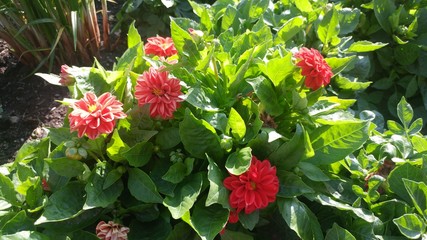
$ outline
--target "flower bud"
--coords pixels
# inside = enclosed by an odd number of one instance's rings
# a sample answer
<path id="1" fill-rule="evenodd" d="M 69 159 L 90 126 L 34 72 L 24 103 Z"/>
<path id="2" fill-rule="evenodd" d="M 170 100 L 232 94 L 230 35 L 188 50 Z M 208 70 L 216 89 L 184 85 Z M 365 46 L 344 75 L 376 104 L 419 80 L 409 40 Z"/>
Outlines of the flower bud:
<path id="1" fill-rule="evenodd" d="M 224 135 L 223 134 L 223 138 L 220 140 L 220 144 L 221 148 L 228 152 L 230 152 L 232 150 L 233 146 L 233 139 L 231 137 Z"/>
<path id="2" fill-rule="evenodd" d="M 64 86 L 69 86 L 74 84 L 75 80 L 74 76 L 72 76 L 71 72 L 71 68 L 67 65 L 62 65 L 61 68 L 60 79 L 59 83 Z"/>
<path id="3" fill-rule="evenodd" d="M 82 157 L 79 153 L 77 148 L 73 147 L 69 148 L 67 148 L 65 152 L 66 157 L 73 160 L 81 160 L 82 158 Z"/>

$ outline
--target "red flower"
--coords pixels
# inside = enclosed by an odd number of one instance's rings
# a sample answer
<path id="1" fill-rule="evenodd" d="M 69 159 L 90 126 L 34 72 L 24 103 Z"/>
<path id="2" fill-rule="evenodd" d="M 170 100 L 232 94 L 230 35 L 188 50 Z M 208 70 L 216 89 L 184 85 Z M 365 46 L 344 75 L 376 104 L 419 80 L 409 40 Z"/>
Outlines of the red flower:
<path id="1" fill-rule="evenodd" d="M 174 45 L 172 38 L 168 37 L 164 38 L 159 36 L 155 37 L 147 38 L 147 42 L 144 47 L 146 55 L 147 54 L 151 54 L 156 55 L 160 57 L 166 57 L 171 56 L 177 54 L 177 51 Z"/>
<path id="2" fill-rule="evenodd" d="M 251 165 L 248 171 L 238 176 L 232 175 L 226 178 L 223 183 L 225 187 L 231 191 L 229 199 L 230 206 L 236 210 L 235 213 L 230 212 L 230 222 L 235 220 L 234 214 L 237 214 L 244 209 L 246 214 L 249 214 L 258 209 L 265 208 L 270 202 L 274 202 L 279 189 L 279 181 L 276 175 L 276 168 L 270 165 L 269 160 L 260 161 L 253 155 Z"/>
<path id="3" fill-rule="evenodd" d="M 303 69 L 302 70 L 301 74 L 306 77 L 305 82 L 305 86 L 313 90 L 316 90 L 321 87 L 329 84 L 330 80 L 333 75 L 332 70 L 318 50 L 312 48 L 310 49 L 303 47 L 294 56 L 299 60 L 296 65 Z"/>
<path id="4" fill-rule="evenodd" d="M 67 65 L 62 65 L 61 68 L 60 78 L 59 83 L 64 86 L 68 86 L 72 85 L 75 81 L 75 79 L 72 75 L 70 70 L 71 68 Z"/>
<path id="5" fill-rule="evenodd" d="M 122 103 L 118 101 L 115 97 L 108 92 L 103 94 L 98 98 L 93 92 L 88 92 L 83 96 L 85 97 L 71 105 L 73 111 L 69 114 L 70 128 L 71 131 L 78 131 L 78 137 L 82 137 L 85 133 L 90 139 L 96 139 L 100 134 L 112 132 L 115 125 L 115 120 L 125 118 L 126 114 L 122 110 Z"/>
<path id="6" fill-rule="evenodd" d="M 96 229 L 96 236 L 102 240 L 126 240 L 128 239 L 127 235 L 129 232 L 131 230 L 127 227 L 122 226 L 121 224 L 115 223 L 112 221 L 108 221 L 110 222 L 106 223 L 102 221 L 97 224 Z"/>
<path id="7" fill-rule="evenodd" d="M 51 191 L 51 189 L 45 178 L 42 178 L 42 187 L 44 191 Z"/>
<path id="8" fill-rule="evenodd" d="M 183 100 L 180 98 L 181 92 L 181 88 L 179 79 L 173 78 L 168 78 L 169 73 L 166 71 L 161 72 L 151 67 L 148 72 L 144 72 L 143 74 L 138 77 L 137 82 L 135 94 L 136 99 L 138 100 L 138 104 L 141 106 L 145 104 L 150 104 L 150 115 L 153 117 L 159 116 L 164 119 L 168 119 L 172 118 L 175 111 L 179 106 L 179 102 Z"/>

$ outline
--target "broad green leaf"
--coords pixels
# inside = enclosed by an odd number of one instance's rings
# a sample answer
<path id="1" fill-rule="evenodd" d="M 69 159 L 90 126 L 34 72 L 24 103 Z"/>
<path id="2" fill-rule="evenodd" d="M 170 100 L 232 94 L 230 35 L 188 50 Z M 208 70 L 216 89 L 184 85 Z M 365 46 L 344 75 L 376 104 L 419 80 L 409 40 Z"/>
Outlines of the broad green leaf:
<path id="1" fill-rule="evenodd" d="M 286 222 L 290 228 L 296 232 L 301 239 L 323 239 L 323 234 L 319 223 L 316 216 L 314 214 L 305 204 L 301 202 L 296 198 L 277 198 L 277 204 L 279 208 L 279 211 Z"/>
<path id="2" fill-rule="evenodd" d="M 395 217 L 404 215 L 405 213 L 412 212 L 412 207 L 403 201 L 399 200 L 395 198 L 395 199 L 388 200 L 379 202 L 371 205 L 371 211 L 373 212 L 379 217 L 381 221 L 386 222 L 393 220 Z"/>
<path id="3" fill-rule="evenodd" d="M 393 120 L 387 120 L 387 128 L 392 132 L 396 134 L 400 134 L 401 135 L 405 134 L 405 128 L 400 124 Z"/>
<path id="4" fill-rule="evenodd" d="M 230 127 L 232 132 L 231 133 L 235 139 L 236 138 L 239 141 L 245 136 L 246 132 L 246 125 L 244 121 L 238 112 L 233 108 L 231 108 L 228 120 L 228 126 Z"/>
<path id="5" fill-rule="evenodd" d="M 4 235 L 13 234 L 21 231 L 28 230 L 35 230 L 34 223 L 33 225 L 33 220 L 27 216 L 25 211 L 21 209 L 21 211 L 17 213 L 14 217 L 7 221 L 1 228 L 1 233 L 0 231 L 1 236 Z"/>
<path id="6" fill-rule="evenodd" d="M 254 19 L 259 19 L 266 10 L 269 5 L 269 3 L 272 1 L 268 0 L 252 0 L 249 7 L 249 18 Z M 250 4 L 245 4 L 248 5 Z"/>
<path id="7" fill-rule="evenodd" d="M 358 41 L 351 44 L 347 51 L 352 52 L 367 52 L 374 51 L 388 45 L 388 43 L 383 43 L 379 42 L 373 43 L 369 41 L 364 40 L 362 41 Z"/>
<path id="8" fill-rule="evenodd" d="M 203 88 L 197 87 L 195 87 L 188 90 L 186 97 L 186 101 L 195 107 L 199 108 L 206 111 L 218 111 L 219 109 L 216 102 L 214 100 L 212 96 L 207 93 L 206 92 Z"/>
<path id="9" fill-rule="evenodd" d="M 277 195 L 278 197 L 282 197 L 289 198 L 295 197 L 308 193 L 314 193 L 314 190 L 309 186 L 297 175 L 292 172 L 282 171 L 278 171 L 278 175 L 280 184 L 279 191 Z"/>
<path id="10" fill-rule="evenodd" d="M 419 45 L 411 43 L 407 43 L 405 44 L 399 45 L 394 48 L 394 57 L 398 63 L 405 66 L 413 64 L 419 57 L 422 50 L 422 49 Z"/>
<path id="11" fill-rule="evenodd" d="M 48 164 L 50 168 L 58 174 L 58 175 L 68 177 L 74 177 L 79 175 L 82 174 L 85 169 L 82 162 L 81 162 L 77 160 L 72 160 L 68 158 L 64 157 L 65 158 L 58 158 L 52 159 L 50 158 L 45 160 Z"/>
<path id="12" fill-rule="evenodd" d="M 138 143 L 126 151 L 122 153 L 124 158 L 128 161 L 129 165 L 135 167 L 141 167 L 148 163 L 151 158 L 153 151 L 153 144 L 150 142 L 143 141 Z"/>
<path id="13" fill-rule="evenodd" d="M 326 175 L 325 175 L 321 169 L 314 165 L 310 163 L 301 161 L 303 162 L 298 162 L 298 166 L 301 172 L 308 178 L 313 181 L 328 181 L 331 179 Z"/>
<path id="14" fill-rule="evenodd" d="M 158 191 L 157 190 L 156 186 L 149 176 L 143 171 L 137 168 L 131 168 L 128 170 L 129 174 L 128 187 L 130 192 L 134 197 L 140 201 L 147 203 L 161 203 L 163 200 Z"/>
<path id="15" fill-rule="evenodd" d="M 332 46 L 337 46 L 335 45 L 339 44 L 340 40 L 338 36 L 340 29 L 338 14 L 337 9 L 336 11 L 334 7 L 332 7 L 332 9 L 327 12 L 321 21 L 318 27 L 317 32 L 318 37 L 326 47 L 328 47 L 330 43 Z"/>
<path id="16" fill-rule="evenodd" d="M 349 66 L 351 62 L 355 59 L 355 56 L 351 56 L 349 57 L 338 58 L 336 57 L 325 58 L 325 60 L 327 63 L 331 68 L 334 75 L 336 75 L 342 71 L 348 66 Z"/>
<path id="17" fill-rule="evenodd" d="M 339 15 L 340 31 L 339 35 L 343 36 L 353 32 L 359 24 L 359 20 L 361 13 L 360 14 L 361 11 L 357 8 L 343 8 L 339 10 L 338 9 Z"/>
<path id="18" fill-rule="evenodd" d="M 132 219 L 129 225 L 130 231 L 127 235 L 128 239 L 143 240 L 166 240 L 171 231 L 172 227 L 168 219 L 162 218 L 164 217 L 160 217 L 150 222 L 145 222 L 139 221 L 135 219 Z M 186 239 L 181 239 L 184 240 Z"/>
<path id="19" fill-rule="evenodd" d="M 423 182 L 417 182 L 410 180 L 406 179 L 402 179 L 404 183 L 405 187 L 409 194 L 415 207 L 419 214 L 421 214 L 426 220 L 427 218 L 427 185 Z"/>
<path id="20" fill-rule="evenodd" d="M 398 166 L 390 172 L 387 180 L 389 185 L 390 190 L 401 198 L 408 203 L 412 202 L 411 198 L 407 191 L 403 181 L 405 179 L 411 180 L 417 182 L 421 182 L 424 178 L 422 170 L 420 168 L 416 167 L 409 163 L 405 163 Z"/>
<path id="21" fill-rule="evenodd" d="M 354 91 L 364 90 L 370 86 L 372 82 L 362 82 L 352 81 L 349 79 L 345 77 L 339 75 L 334 78 L 334 81 L 340 89 Z"/>
<path id="22" fill-rule="evenodd" d="M 103 189 L 106 189 L 112 185 L 122 177 L 123 173 L 119 168 L 114 168 L 116 169 L 113 169 L 106 174 L 103 186 Z M 121 165 L 120 168 L 122 167 Z"/>
<path id="23" fill-rule="evenodd" d="M 391 25 L 390 22 L 389 17 L 394 13 L 396 8 L 394 0 L 373 0 L 373 7 L 375 15 L 378 21 L 378 22 L 383 29 L 385 31 L 389 34 L 391 34 L 393 30 Z"/>
<path id="24" fill-rule="evenodd" d="M 193 211 L 191 218 L 191 222 L 194 228 L 198 234 L 202 239 L 209 240 L 213 240 L 218 234 L 225 226 L 228 220 L 229 211 L 218 204 L 210 205 L 212 206 L 207 207 L 203 204 L 196 204 Z"/>
<path id="25" fill-rule="evenodd" d="M 225 11 L 221 21 L 221 30 L 224 31 L 225 31 L 231 28 L 232 29 L 236 32 L 239 30 L 237 29 L 238 23 L 238 15 L 239 15 L 238 11 L 234 6 L 230 5 L 229 4 L 225 10 Z"/>
<path id="26" fill-rule="evenodd" d="M 259 65 L 262 72 L 268 76 L 268 77 L 275 86 L 279 86 L 283 80 L 284 80 L 294 72 L 295 66 L 292 60 L 292 53 L 288 53 L 282 58 L 274 58 L 269 61 L 264 65 Z M 247 80 L 251 84 L 255 91 L 262 91 L 257 89 L 261 87 L 260 84 L 266 80 L 258 77 L 258 78 Z M 271 91 L 273 90 L 272 94 L 276 95 L 274 88 L 270 87 L 272 89 L 265 89 Z M 265 95 L 263 100 L 269 100 L 265 99 Z M 265 93 L 269 93 L 266 90 Z"/>
<path id="27" fill-rule="evenodd" d="M 185 164 L 182 162 L 176 162 L 171 166 L 167 172 L 163 175 L 162 179 L 170 182 L 176 184 L 182 181 L 185 177 L 187 172 L 187 168 Z"/>
<path id="28" fill-rule="evenodd" d="M 410 126 L 410 122 L 412 121 L 413 117 L 413 110 L 411 106 L 406 100 L 403 96 L 397 106 L 397 113 L 400 120 L 405 128 L 406 129 L 408 129 Z"/>
<path id="29" fill-rule="evenodd" d="M 133 21 L 129 27 L 129 29 L 127 35 L 127 42 L 128 48 L 131 48 L 138 44 L 142 42 L 141 36 L 140 35 L 135 27 L 135 25 Z"/>
<path id="30" fill-rule="evenodd" d="M 303 31 L 305 26 L 306 19 L 305 18 L 301 16 L 297 16 L 288 20 L 288 21 L 283 24 L 277 33 L 277 37 L 275 41 L 276 44 L 280 42 L 279 40 L 280 40 L 286 43 L 289 40 L 301 31 Z"/>
<path id="31" fill-rule="evenodd" d="M 260 218 L 259 215 L 259 211 L 257 210 L 249 214 L 242 212 L 239 213 L 239 221 L 242 225 L 245 228 L 251 231 L 253 230 L 258 223 Z"/>
<path id="32" fill-rule="evenodd" d="M 192 208 L 202 188 L 203 180 L 202 174 L 200 173 L 188 176 L 185 180 L 178 184 L 174 191 L 173 197 L 167 195 L 163 202 L 163 203 L 169 210 L 171 214 L 174 219 L 178 219 L 182 217 L 187 212 Z"/>
<path id="33" fill-rule="evenodd" d="M 321 194 L 316 194 L 314 197 L 315 201 L 316 200 L 320 203 L 325 206 L 329 206 L 340 210 L 353 212 L 355 215 L 367 222 L 372 223 L 379 220 L 373 213 L 368 210 L 367 209 L 354 207 L 350 205 L 340 202 L 337 201 L 328 196 Z"/>
<path id="34" fill-rule="evenodd" d="M 315 155 L 311 158 L 306 160 L 313 164 L 316 165 L 330 164 L 342 160 L 348 155 L 361 147 L 369 137 L 369 131 L 370 121 L 351 121 L 353 122 L 336 123 L 335 125 L 323 126 L 315 129 L 310 137 L 312 140 L 312 145 Z"/>
<path id="35" fill-rule="evenodd" d="M 35 240 L 50 240 L 50 238 L 48 236 L 38 232 L 32 231 L 21 231 L 12 234 L 6 235 L 2 235 L 1 238 L 3 240 L 30 240 L 28 239 Z"/>
<path id="36" fill-rule="evenodd" d="M 225 166 L 225 167 L 231 174 L 236 175 L 240 175 L 247 171 L 249 168 L 251 163 L 252 157 L 251 148 L 247 147 L 245 147 L 230 154 L 226 161 Z"/>
<path id="37" fill-rule="evenodd" d="M 126 158 L 122 155 L 130 149 L 128 145 L 121 139 L 117 129 L 115 129 L 112 136 L 110 141 L 107 145 L 107 153 L 108 157 L 114 161 L 122 161 Z"/>
<path id="38" fill-rule="evenodd" d="M 223 182 L 224 178 L 223 174 L 218 166 L 215 162 L 214 160 L 209 157 L 208 158 L 209 163 L 208 168 L 208 179 L 210 184 L 209 186 L 209 190 L 208 195 L 206 201 L 206 206 L 209 206 L 215 203 L 219 203 L 220 204 L 224 207 L 228 207 L 229 206 L 228 199 L 228 190 L 224 187 Z"/>
<path id="39" fill-rule="evenodd" d="M 81 214 L 83 206 L 85 201 L 85 197 L 84 184 L 77 182 L 71 182 L 65 186 L 51 195 L 42 215 L 36 220 L 35 225 L 52 222 L 57 222 L 73 218 Z"/>
<path id="40" fill-rule="evenodd" d="M 417 135 L 413 135 L 415 136 L 412 136 L 411 141 L 414 148 L 418 153 L 423 153 L 427 151 L 427 139 Z"/>
<path id="41" fill-rule="evenodd" d="M 356 239 L 349 231 L 344 228 L 340 227 L 338 224 L 334 223 L 331 229 L 328 230 L 325 237 L 325 240 L 356 240 Z"/>
<path id="42" fill-rule="evenodd" d="M 239 231 L 235 231 L 227 229 L 221 236 L 221 240 L 235 240 L 237 239 L 252 240 L 254 239 L 252 235 Z"/>
<path id="43" fill-rule="evenodd" d="M 410 239 L 418 239 L 422 236 L 421 235 L 425 233 L 426 229 L 426 225 L 424 221 L 419 215 L 415 214 L 406 214 L 402 216 L 394 219 L 393 220 L 393 221 L 399 229 L 402 234 L 406 237 Z"/>
<path id="44" fill-rule="evenodd" d="M 214 128 L 210 124 L 203 120 L 197 118 L 193 115 L 189 109 L 186 109 L 184 119 L 180 122 L 179 127 L 179 131 L 181 139 L 185 149 L 194 156 L 200 158 L 204 158 L 206 153 L 216 159 L 220 159 L 223 154 L 220 144 L 220 140 Z"/>
<path id="45" fill-rule="evenodd" d="M 295 131 L 294 135 L 290 141 L 283 144 L 268 156 L 268 159 L 280 170 L 290 170 L 294 167 L 298 165 L 299 161 L 303 159 L 309 157 L 313 157 L 314 153 L 308 133 L 303 127 L 302 125 L 298 124 Z"/>
<path id="46" fill-rule="evenodd" d="M 263 77 L 256 77 L 258 78 L 248 79 L 246 80 L 252 87 L 257 96 L 260 100 L 262 105 L 267 113 L 272 115 L 275 116 L 282 114 L 284 110 L 283 111 L 284 108 L 279 104 L 277 95 L 276 94 L 274 86 L 271 83 L 271 81 Z M 267 67 L 268 69 L 268 65 L 267 63 Z M 284 67 L 283 65 L 282 68 Z"/>
<path id="47" fill-rule="evenodd" d="M 422 130 L 423 126 L 423 119 L 421 118 L 417 118 L 410 126 L 408 130 L 408 134 L 411 135 L 417 134 L 418 133 Z"/>
<path id="48" fill-rule="evenodd" d="M 196 66 L 198 61 L 201 57 L 196 44 L 188 31 L 181 28 L 177 23 L 177 19 L 172 18 L 170 26 L 171 30 L 171 35 L 179 55 L 183 60 L 189 62 L 191 65 Z"/>
<path id="49" fill-rule="evenodd" d="M 305 13 L 309 13 L 313 11 L 313 8 L 309 0 L 295 0 L 295 4 L 296 6 L 300 11 Z"/>
<path id="50" fill-rule="evenodd" d="M 7 177 L 2 174 L 0 174 L 0 200 L 4 200 L 8 203 L 13 205 L 16 206 L 18 205 L 17 192 L 15 192 L 15 190 L 13 182 Z M 7 204 L 6 204 L 4 205 L 9 205 Z"/>
<path id="51" fill-rule="evenodd" d="M 156 136 L 156 145 L 157 145 L 162 149 L 170 149 L 174 147 L 180 143 L 181 141 L 179 134 L 179 130 L 180 129 L 171 127 L 172 128 L 166 128 L 160 131 L 159 132 Z"/>
<path id="52" fill-rule="evenodd" d="M 132 47 L 127 49 L 123 54 L 117 61 L 117 63 L 114 68 L 113 70 L 116 71 L 125 71 L 126 69 L 130 69 L 132 68 L 136 58 L 138 56 L 138 52 L 141 47 L 142 43 L 138 43 Z"/>
<path id="53" fill-rule="evenodd" d="M 107 170 L 104 164 L 98 164 L 93 171 L 85 187 L 86 195 L 86 201 L 83 207 L 84 211 L 85 210 L 97 207 L 105 208 L 114 203 L 118 198 L 121 194 L 124 188 L 122 180 L 115 181 L 112 185 L 107 188 L 104 188 L 105 180 L 106 182 Z"/>

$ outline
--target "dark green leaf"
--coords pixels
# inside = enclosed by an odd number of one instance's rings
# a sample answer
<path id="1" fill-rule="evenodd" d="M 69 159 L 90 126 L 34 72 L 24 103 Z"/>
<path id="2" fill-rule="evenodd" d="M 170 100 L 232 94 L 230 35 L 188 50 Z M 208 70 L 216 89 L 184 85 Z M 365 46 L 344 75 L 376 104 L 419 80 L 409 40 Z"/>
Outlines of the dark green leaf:
<path id="1" fill-rule="evenodd" d="M 327 231 L 325 238 L 325 240 L 356 240 L 356 238 L 347 230 L 339 226 L 338 224 L 334 223 L 332 228 Z"/>
<path id="2" fill-rule="evenodd" d="M 49 240 L 51 239 L 47 236 L 41 233 L 33 231 L 21 231 L 16 233 L 8 235 L 2 235 L 2 240 L 30 240 L 28 239 L 35 240 Z"/>
<path id="3" fill-rule="evenodd" d="M 182 181 L 185 177 L 187 172 L 187 168 L 185 164 L 182 162 L 177 162 L 172 165 L 162 178 L 162 179 L 170 182 L 176 184 Z"/>
<path id="4" fill-rule="evenodd" d="M 33 221 L 31 218 L 27 217 L 26 212 L 23 209 L 19 212 L 12 218 L 4 224 L 1 228 L 1 230 L 0 234 L 8 235 L 9 234 L 13 234 L 22 231 L 30 231 L 35 230 L 34 223 L 33 225 Z"/>
<path id="5" fill-rule="evenodd" d="M 321 169 L 314 165 L 310 163 L 306 162 L 299 162 L 298 166 L 300 169 L 300 170 L 305 176 L 313 181 L 328 181 L 331 179 L 326 175 L 325 175 Z"/>
<path id="6" fill-rule="evenodd" d="M 179 129 L 177 128 L 167 128 L 160 131 L 159 132 L 156 136 L 156 144 L 162 149 L 169 149 L 174 147 L 180 143 L 181 141 L 179 134 Z"/>
<path id="7" fill-rule="evenodd" d="M 161 203 L 163 200 L 157 190 L 156 186 L 151 179 L 146 173 L 141 170 L 137 168 L 131 168 L 128 170 L 129 174 L 128 187 L 131 194 L 137 199 L 143 202 L 148 203 Z"/>
<path id="8" fill-rule="evenodd" d="M 281 171 L 279 171 L 277 175 L 278 175 L 281 184 L 277 196 L 280 197 L 290 198 L 295 197 L 302 195 L 306 193 L 314 193 L 314 190 L 305 183 L 304 182 L 300 177 L 295 174 L 291 172 Z"/>
<path id="9" fill-rule="evenodd" d="M 219 203 L 220 204 L 224 207 L 228 207 L 229 203 L 228 202 L 228 190 L 224 187 L 223 182 L 224 178 L 223 174 L 220 169 L 214 161 L 209 156 L 208 158 L 209 163 L 208 168 L 208 179 L 210 184 L 209 191 L 206 201 L 206 206 L 209 206 L 215 203 Z"/>
<path id="10" fill-rule="evenodd" d="M 77 160 L 72 160 L 68 158 L 64 157 L 65 158 L 46 159 L 45 161 L 48 163 L 49 167 L 59 175 L 67 177 L 74 177 L 79 175 L 82 174 L 85 169 L 82 162 L 81 162 Z"/>
<path id="11" fill-rule="evenodd" d="M 410 180 L 406 179 L 402 179 L 404 183 L 405 187 L 409 194 L 412 200 L 412 202 L 419 214 L 421 214 L 426 220 L 427 218 L 427 185 L 423 182 L 417 182 Z"/>
<path id="12" fill-rule="evenodd" d="M 243 212 L 240 212 L 239 215 L 239 221 L 242 225 L 242 226 L 251 231 L 253 230 L 258 223 L 259 221 L 259 212 L 258 210 L 251 213 L 252 214 L 247 214 Z"/>
<path id="13" fill-rule="evenodd" d="M 391 32 L 392 34 L 392 27 L 390 23 L 389 17 L 394 13 L 396 8 L 394 0 L 373 0 L 373 7 L 376 18 L 377 18 L 378 22 L 383 29 L 385 31 L 390 34 Z"/>
<path id="14" fill-rule="evenodd" d="M 17 192 L 15 192 L 15 189 L 13 184 L 11 180 L 7 177 L 2 174 L 0 174 L 0 200 L 5 200 L 8 204 L 3 203 L 5 207 L 6 206 L 10 206 L 9 204 L 16 206 L 18 205 Z"/>
<path id="15" fill-rule="evenodd" d="M 426 225 L 424 221 L 419 215 L 415 214 L 406 214 L 398 218 L 392 220 L 397 226 L 402 234 L 406 237 L 410 239 L 418 239 L 424 234 L 426 229 Z"/>
<path id="16" fill-rule="evenodd" d="M 124 158 L 128 161 L 130 166 L 137 167 L 141 167 L 148 163 L 151 158 L 153 150 L 153 144 L 150 142 L 143 141 L 138 143 L 128 150 L 122 153 Z"/>
<path id="17" fill-rule="evenodd" d="M 204 204 L 197 204 L 194 208 L 191 218 L 191 222 L 194 228 L 201 238 L 208 240 L 213 240 L 218 234 L 225 226 L 228 220 L 229 211 L 218 204 L 215 204 L 208 207 L 204 206 Z"/>
<path id="18" fill-rule="evenodd" d="M 392 191 L 401 198 L 408 203 L 412 202 L 411 198 L 407 191 L 403 181 L 402 179 L 408 179 L 414 181 L 419 182 L 423 181 L 423 174 L 421 169 L 417 167 L 416 167 L 409 163 L 405 163 L 405 164 L 398 166 L 392 171 L 391 172 L 388 177 L 388 181 L 390 190 Z"/>
<path id="19" fill-rule="evenodd" d="M 267 113 L 275 116 L 279 115 L 284 112 L 283 111 L 283 107 L 279 104 L 274 87 L 271 82 L 271 81 L 263 77 L 257 77 L 259 78 L 248 79 L 246 80 L 252 87 L 257 96 L 261 101 L 261 104 L 264 106 Z"/>

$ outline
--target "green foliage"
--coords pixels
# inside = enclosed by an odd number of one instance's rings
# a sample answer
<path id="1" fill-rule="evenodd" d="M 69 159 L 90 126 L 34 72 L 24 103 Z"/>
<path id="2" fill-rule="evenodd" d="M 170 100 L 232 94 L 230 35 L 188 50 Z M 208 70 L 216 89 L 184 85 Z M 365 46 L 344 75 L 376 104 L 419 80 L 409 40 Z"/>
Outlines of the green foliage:
<path id="1" fill-rule="evenodd" d="M 18 153 L 14 163 L 0 167 L 0 208 L 4 214 L 0 216 L 0 230 L 9 235 L 44 237 L 59 236 L 92 238 L 97 222 L 113 220 L 130 228 L 129 239 L 216 239 L 223 229 L 223 239 L 260 239 L 275 233 L 281 236 L 305 239 L 367 239 L 397 237 L 416 238 L 425 235 L 426 207 L 427 139 L 421 134 L 423 123 L 406 99 L 395 96 L 396 119 L 387 121 L 386 129 L 380 115 L 372 111 L 359 112 L 350 109 L 357 101 L 350 96 L 359 96 L 370 84 L 372 55 L 389 47 L 388 42 L 374 39 L 357 39 L 355 33 L 366 20 L 365 11 L 373 11 L 372 16 L 382 22 L 376 27 L 392 30 L 397 18 L 397 10 L 382 0 L 363 5 L 363 9 L 322 1 L 224 1 L 208 5 L 190 2 L 199 21 L 172 17 L 170 27 L 177 54 L 169 57 L 146 55 L 141 37 L 136 27 L 131 24 L 128 33 L 128 48 L 110 71 L 105 69 L 97 62 L 93 67 L 73 67 L 72 75 L 77 80 L 69 87 L 71 99 L 64 99 L 63 103 L 71 106 L 89 91 L 98 96 L 109 91 L 122 103 L 126 117 L 115 121 L 114 129 L 93 139 L 69 131 L 70 115 L 65 119 L 63 128 L 51 130 L 48 137 L 38 142 L 26 143 Z M 278 192 L 266 207 L 249 211 L 235 208 L 229 198 L 235 194 L 225 187 L 224 180 L 231 175 L 238 181 L 260 177 L 254 169 L 255 158 L 272 163 L 270 171 L 278 177 Z M 153 116 L 152 105 L 138 104 L 139 97 L 135 96 L 136 87 L 150 68 L 164 71 L 180 81 L 181 94 L 172 117 Z M 305 85 L 306 78 L 293 54 L 302 46 L 319 50 L 333 73 L 332 82 L 313 91 Z M 247 181 L 236 191 L 272 190 L 273 179 L 268 185 Z M 169 87 L 166 82 L 160 88 L 152 90 L 154 98 Z M 388 88 L 388 82 L 375 81 L 374 87 Z M 48 75 L 49 82 L 58 83 L 60 76 Z M 239 200 L 247 202 L 252 196 L 241 194 Z M 239 219 L 235 224 L 228 221 L 236 214 Z M 179 1 L 162 1 L 165 7 Z M 393 14 L 388 19 L 382 15 L 388 12 Z M 18 230 L 17 222 L 25 223 Z M 95 106 L 87 106 L 89 112 Z"/>

